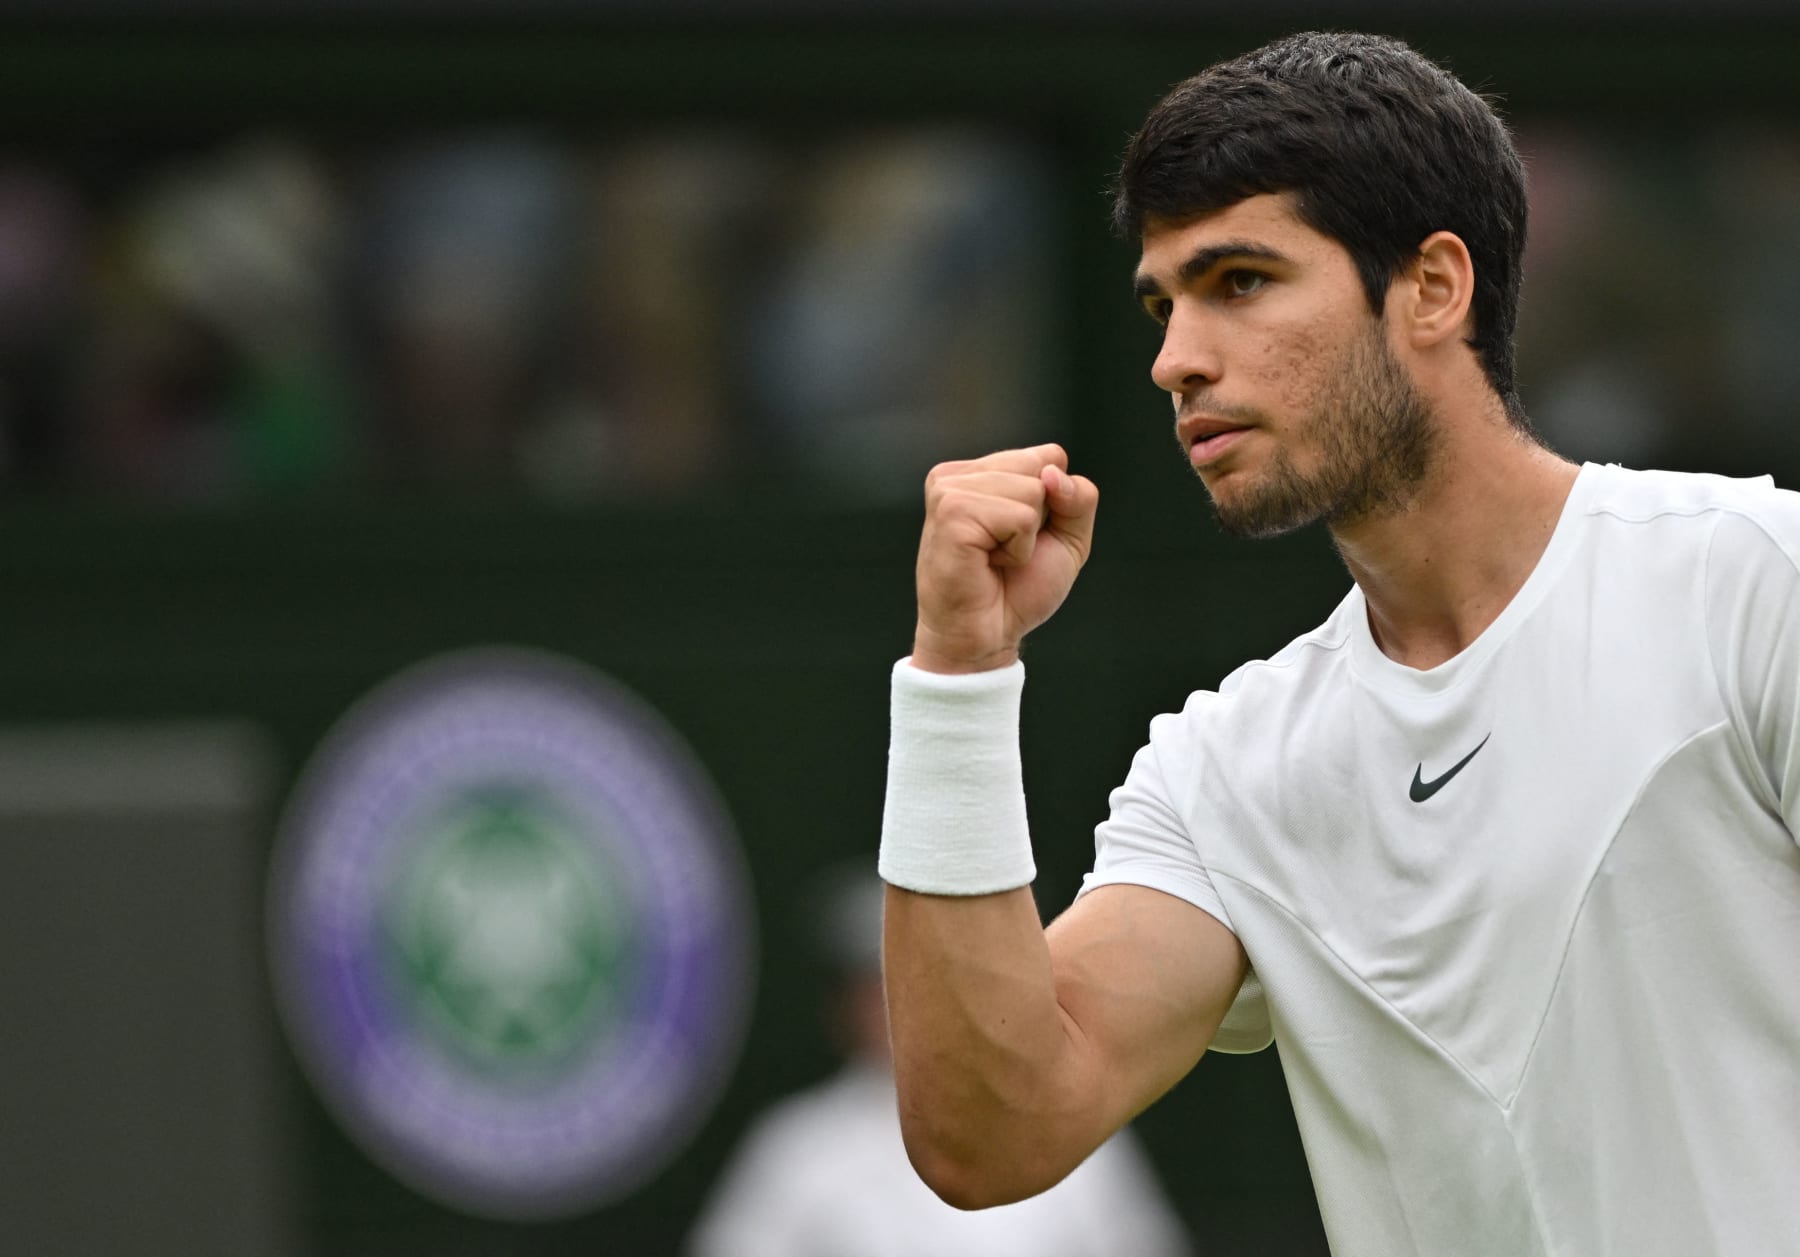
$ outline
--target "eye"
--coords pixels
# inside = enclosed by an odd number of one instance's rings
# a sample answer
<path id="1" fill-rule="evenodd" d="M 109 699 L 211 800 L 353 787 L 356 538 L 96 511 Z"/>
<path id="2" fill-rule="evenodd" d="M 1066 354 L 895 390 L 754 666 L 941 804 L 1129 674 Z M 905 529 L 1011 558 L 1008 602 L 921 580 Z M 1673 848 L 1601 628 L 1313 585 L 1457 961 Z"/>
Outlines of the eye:
<path id="1" fill-rule="evenodd" d="M 1144 311 L 1154 322 L 1163 327 L 1167 326 L 1172 313 L 1172 301 L 1167 298 L 1159 297 L 1145 297 L 1142 303 Z"/>
<path id="2" fill-rule="evenodd" d="M 1268 281 L 1268 277 L 1263 273 L 1251 270 L 1237 269 L 1226 272 L 1221 279 L 1223 289 L 1228 297 L 1246 297 L 1260 290 Z"/>

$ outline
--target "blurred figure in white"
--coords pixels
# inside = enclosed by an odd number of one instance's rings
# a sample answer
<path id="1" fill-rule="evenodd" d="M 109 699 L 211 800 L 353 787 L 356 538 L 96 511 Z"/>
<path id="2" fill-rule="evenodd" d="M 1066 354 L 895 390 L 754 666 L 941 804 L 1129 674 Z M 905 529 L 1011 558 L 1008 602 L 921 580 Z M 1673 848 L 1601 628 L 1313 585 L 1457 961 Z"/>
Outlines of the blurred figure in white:
<path id="1" fill-rule="evenodd" d="M 833 1014 L 848 1060 L 840 1071 L 819 1085 L 782 1100 L 754 1121 L 728 1165 L 690 1238 L 690 1257 L 1114 1257 L 1186 1257 L 1192 1250 L 1147 1161 L 1128 1129 L 1112 1139 L 1057 1187 L 1017 1204 L 970 1213 L 942 1203 L 918 1178 L 906 1157 L 899 1128 L 879 967 L 881 885 L 871 873 L 837 878 L 822 915 L 827 957 L 840 973 Z"/>

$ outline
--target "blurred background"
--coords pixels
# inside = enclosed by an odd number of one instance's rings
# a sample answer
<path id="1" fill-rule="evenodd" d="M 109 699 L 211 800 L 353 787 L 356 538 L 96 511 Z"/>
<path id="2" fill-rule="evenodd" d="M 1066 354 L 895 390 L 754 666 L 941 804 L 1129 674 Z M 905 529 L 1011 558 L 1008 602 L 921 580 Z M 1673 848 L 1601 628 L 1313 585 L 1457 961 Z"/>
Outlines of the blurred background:
<path id="1" fill-rule="evenodd" d="M 1311 24 L 1399 33 L 1502 102 L 1530 165 L 1533 217 L 1519 349 L 1526 406 L 1550 444 L 1573 458 L 1800 479 L 1800 25 L 1787 4 L 1718 0 L 1700 16 L 1672 2 L 1262 4 L 1255 13 L 1157 0 L 883 0 L 854 8 L 762 0 L 325 4 L 65 1 L 0 9 L 0 1166 L 0 1249 L 27 1253 L 674 1254 L 754 1115 L 835 1068 L 824 971 L 811 940 L 813 874 L 874 853 L 884 774 L 887 667 L 908 648 L 919 477 L 934 460 L 1056 438 L 1107 495 L 1097 554 L 1065 611 L 1034 640 L 1024 739 L 1045 914 L 1066 905 L 1091 857 L 1090 833 L 1153 715 L 1317 622 L 1347 583 L 1322 534 L 1250 546 L 1221 536 L 1168 434 L 1168 405 L 1146 379 L 1156 334 L 1129 297 L 1134 248 L 1106 234 L 1107 179 L 1126 138 L 1165 88 L 1211 61 Z M 600 671 L 658 714 L 721 807 L 714 848 L 743 911 L 730 919 L 741 1009 L 723 1014 L 697 1113 L 636 1177 L 529 1220 L 411 1179 L 321 1096 L 318 1062 L 302 1065 L 303 1011 L 276 1002 L 284 900 L 269 875 L 303 770 L 350 707 L 397 673 L 454 650 L 501 645 L 544 651 Z M 1324 1253 L 1274 1052 L 1210 1059 L 1137 1125 L 1145 1149 L 1200 1253 Z"/>

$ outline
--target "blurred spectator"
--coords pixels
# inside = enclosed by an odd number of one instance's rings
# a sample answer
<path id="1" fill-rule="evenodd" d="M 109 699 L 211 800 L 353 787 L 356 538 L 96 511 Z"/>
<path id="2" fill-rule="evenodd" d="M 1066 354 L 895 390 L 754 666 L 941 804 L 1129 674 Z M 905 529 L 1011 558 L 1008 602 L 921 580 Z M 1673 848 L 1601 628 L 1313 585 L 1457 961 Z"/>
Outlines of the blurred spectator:
<path id="1" fill-rule="evenodd" d="M 783 189 L 784 168 L 770 147 L 731 133 L 684 133 L 626 143 L 596 156 L 586 197 L 585 246 L 576 256 L 581 287 L 567 344 L 563 391 L 524 437 L 522 469 L 534 492 L 555 499 L 665 500 L 690 495 L 718 484 L 756 455 L 743 423 L 742 366 L 746 295 L 762 281 L 774 247 L 767 225 Z"/>
<path id="2" fill-rule="evenodd" d="M 369 379 L 379 427 L 376 436 L 380 477 L 389 484 L 446 488 L 495 487 L 517 482 L 520 440 L 545 400 L 546 363 L 567 307 L 569 261 L 575 246 L 576 169 L 561 148 L 534 137 L 511 134 L 454 139 L 389 158 L 376 175 L 367 214 L 359 293 L 369 322 Z"/>
<path id="3" fill-rule="evenodd" d="M 859 136 L 817 161 L 796 209 L 801 219 L 792 256 L 751 321 L 753 382 L 791 463 L 816 487 L 839 499 L 911 501 L 932 463 L 1046 437 L 1043 383 L 1050 376 L 1042 311 L 1050 308 L 1046 179 L 1028 149 L 980 133 L 951 131 Z"/>
<path id="4" fill-rule="evenodd" d="M 1020 1203 L 977 1212 L 961 1212 L 940 1201 L 918 1178 L 907 1159 L 900 1134 L 879 969 L 879 940 L 882 884 L 866 872 L 839 876 L 826 897 L 821 944 L 839 973 L 833 1021 L 849 1063 L 828 1081 L 776 1104 L 749 1129 L 690 1238 L 690 1257 L 1173 1257 L 1191 1251 L 1129 1129 L 1113 1139 L 1053 1190 Z"/>
<path id="5" fill-rule="evenodd" d="M 196 502 L 328 485 L 343 479 L 351 458 L 349 402 L 339 350 L 333 280 L 341 222 L 335 191 L 317 159 L 291 141 L 265 140 L 244 145 L 209 163 L 167 171 L 127 206 L 109 251 L 83 383 L 82 461 L 96 486 L 132 496 Z"/>

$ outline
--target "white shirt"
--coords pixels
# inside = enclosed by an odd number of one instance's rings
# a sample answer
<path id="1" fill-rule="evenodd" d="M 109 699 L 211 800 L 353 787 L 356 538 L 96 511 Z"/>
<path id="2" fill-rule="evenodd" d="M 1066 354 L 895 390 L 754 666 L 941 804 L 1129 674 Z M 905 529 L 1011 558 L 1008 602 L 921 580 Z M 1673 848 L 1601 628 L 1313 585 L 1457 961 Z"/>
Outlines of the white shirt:
<path id="1" fill-rule="evenodd" d="M 851 1066 L 823 1084 L 779 1103 L 752 1125 L 691 1237 L 693 1257 L 1174 1257 L 1189 1252 L 1181 1231 L 1128 1131 L 1112 1139 L 1054 1189 L 1016 1204 L 968 1213 L 944 1204 L 921 1182 L 904 1153 L 892 1077 L 875 1067 Z"/>
<path id="2" fill-rule="evenodd" d="M 1800 1252 L 1800 776 L 1800 498 L 1768 483 L 1585 466 L 1544 555 L 1518 595 L 1476 641 L 1445 665 L 1419 672 L 1386 659 L 1371 637 L 1361 591 L 1352 590 L 1325 625 L 1156 721 L 1097 835 L 1097 866 L 1084 885 L 1143 883 L 1191 901 L 1236 931 L 1254 970 L 1213 1046 L 1231 1052 L 1278 1044 L 1333 1252 L 1340 1257 L 1769 1257 Z"/>

